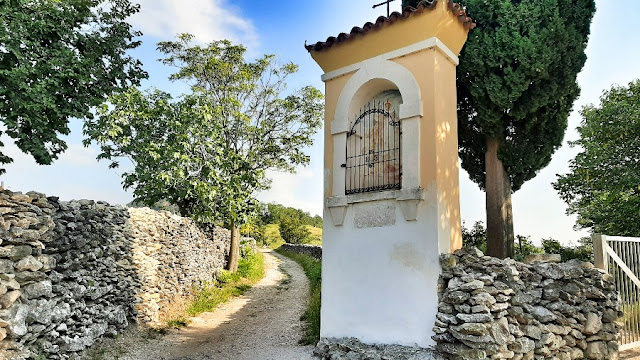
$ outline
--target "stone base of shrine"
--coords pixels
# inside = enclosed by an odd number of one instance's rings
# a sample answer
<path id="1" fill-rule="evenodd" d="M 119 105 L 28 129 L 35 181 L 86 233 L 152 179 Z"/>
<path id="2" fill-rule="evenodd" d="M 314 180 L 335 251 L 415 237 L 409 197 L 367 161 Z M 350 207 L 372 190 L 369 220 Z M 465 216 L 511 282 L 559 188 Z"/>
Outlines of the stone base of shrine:
<path id="1" fill-rule="evenodd" d="M 375 344 L 373 345 L 365 344 L 354 338 L 344 338 L 340 339 L 332 338 L 324 338 L 319 341 L 314 350 L 314 356 L 324 360 L 342 359 L 355 360 L 380 360 L 384 359 L 405 360 L 442 360 L 444 357 L 437 355 L 433 350 L 419 347 L 415 347 L 396 345 L 391 345 Z"/>

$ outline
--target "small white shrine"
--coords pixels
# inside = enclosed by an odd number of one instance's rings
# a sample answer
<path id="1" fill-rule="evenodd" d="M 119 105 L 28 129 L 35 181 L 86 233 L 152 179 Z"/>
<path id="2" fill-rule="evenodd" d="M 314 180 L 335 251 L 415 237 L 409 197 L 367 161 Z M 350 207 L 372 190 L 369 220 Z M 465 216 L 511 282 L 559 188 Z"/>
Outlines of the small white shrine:
<path id="1" fill-rule="evenodd" d="M 456 3 L 443 0 L 421 2 L 417 9 L 409 8 L 335 37 L 306 47 L 325 73 L 322 78 L 326 86 L 324 187 L 325 202 L 323 244 L 321 338 L 354 338 L 368 344 L 395 344 L 426 347 L 435 344 L 431 339 L 438 304 L 437 289 L 440 271 L 439 254 L 451 252 L 461 247 L 461 231 L 459 199 L 456 94 L 456 67 L 459 53 L 473 24 Z"/>

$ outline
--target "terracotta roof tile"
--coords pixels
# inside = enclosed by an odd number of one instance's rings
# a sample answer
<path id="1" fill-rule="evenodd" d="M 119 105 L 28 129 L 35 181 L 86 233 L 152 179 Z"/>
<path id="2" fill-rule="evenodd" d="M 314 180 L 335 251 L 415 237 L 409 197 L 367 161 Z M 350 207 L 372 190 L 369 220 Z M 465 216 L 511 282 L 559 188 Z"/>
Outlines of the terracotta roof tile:
<path id="1" fill-rule="evenodd" d="M 436 7 L 439 0 L 423 0 L 415 7 L 408 6 L 400 12 L 394 12 L 387 17 L 381 16 L 376 19 L 375 23 L 368 22 L 361 27 L 353 27 L 349 33 L 341 33 L 336 37 L 332 36 L 328 37 L 326 41 L 317 43 L 310 45 L 305 44 L 305 48 L 309 51 L 319 51 L 330 47 L 334 44 L 343 42 L 359 34 L 365 34 L 371 30 L 380 28 L 386 23 L 391 24 L 399 20 L 407 18 L 416 13 L 421 13 L 426 10 L 430 10 Z M 473 29 L 476 25 L 472 18 L 467 15 L 465 10 L 462 5 L 456 3 L 452 0 L 448 0 L 448 8 L 467 29 Z"/>

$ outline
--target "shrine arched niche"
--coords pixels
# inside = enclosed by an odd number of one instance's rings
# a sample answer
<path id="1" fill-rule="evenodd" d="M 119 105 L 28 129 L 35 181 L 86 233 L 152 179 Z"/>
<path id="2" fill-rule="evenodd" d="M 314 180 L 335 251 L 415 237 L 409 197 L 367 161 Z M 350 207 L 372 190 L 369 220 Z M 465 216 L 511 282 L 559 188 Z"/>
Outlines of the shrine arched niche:
<path id="1" fill-rule="evenodd" d="M 345 195 L 388 190 L 401 189 L 402 164 L 401 159 L 401 135 L 400 106 L 402 102 L 402 97 L 400 91 L 388 82 L 382 80 L 382 86 L 365 87 L 364 95 L 356 98 L 351 107 L 348 130 L 346 134 L 345 179 Z"/>
<path id="2" fill-rule="evenodd" d="M 419 148 L 419 123 L 423 113 L 423 109 L 420 89 L 414 75 L 405 67 L 393 61 L 368 62 L 349 79 L 339 96 L 331 129 L 334 150 L 333 163 L 333 177 L 332 196 L 343 196 L 361 193 L 368 188 L 406 190 L 419 188 L 419 152 L 414 151 L 410 152 L 401 150 L 408 147 Z M 365 180 L 361 174 L 347 174 L 347 142 L 359 142 L 350 134 L 354 129 L 354 123 L 370 102 L 377 100 L 383 102 L 382 107 L 385 111 L 388 99 L 393 120 L 398 126 L 390 130 L 385 129 L 383 135 L 390 138 L 385 142 L 377 142 L 394 145 L 392 140 L 396 140 L 397 151 L 390 151 L 384 155 L 395 155 L 395 159 L 385 156 L 382 163 L 373 164 L 374 170 L 381 170 Z M 352 158 L 348 166 L 372 166 L 371 158 L 367 159 L 364 153 L 359 162 Z M 367 153 L 375 149 L 361 147 L 361 151 Z M 364 186 L 355 186 L 360 179 L 364 182 Z M 392 164 L 396 159 L 398 164 Z M 409 168 L 405 164 L 412 164 Z M 378 127 L 383 123 L 378 122 Z"/>

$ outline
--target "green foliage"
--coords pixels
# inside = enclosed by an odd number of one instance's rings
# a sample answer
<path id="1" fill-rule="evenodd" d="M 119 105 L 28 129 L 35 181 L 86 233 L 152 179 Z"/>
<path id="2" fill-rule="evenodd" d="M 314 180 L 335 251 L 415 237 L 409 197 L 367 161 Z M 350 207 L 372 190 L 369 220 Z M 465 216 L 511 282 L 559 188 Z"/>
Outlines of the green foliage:
<path id="1" fill-rule="evenodd" d="M 290 218 L 285 217 L 280 220 L 279 228 L 281 237 L 285 242 L 293 244 L 299 244 L 304 242 L 310 234 L 309 230 L 301 224 L 300 220 L 294 217 Z"/>
<path id="2" fill-rule="evenodd" d="M 184 327 L 188 325 L 188 320 L 183 316 L 174 319 L 168 320 L 166 326 L 169 328 L 180 328 Z"/>
<path id="3" fill-rule="evenodd" d="M 309 213 L 302 210 L 291 207 L 287 207 L 283 205 L 272 203 L 266 204 L 266 211 L 263 211 L 260 217 L 260 221 L 264 224 L 271 224 L 280 223 L 283 218 L 297 218 L 301 224 L 322 228 L 322 218 L 318 215 L 312 217 Z"/>
<path id="4" fill-rule="evenodd" d="M 457 73 L 459 133 L 459 152 L 463 167 L 482 189 L 485 185 L 485 157 L 487 139 L 499 140 L 499 155 L 510 180 L 512 190 L 516 191 L 550 162 L 552 155 L 561 144 L 567 125 L 567 117 L 579 92 L 576 77 L 586 61 L 585 49 L 595 8 L 594 0 L 465 0 L 465 5 L 477 24 L 477 28 L 471 31 L 467 42 L 461 54 Z"/>
<path id="5" fill-rule="evenodd" d="M 286 251 L 278 248 L 277 252 L 292 259 L 301 265 L 310 282 L 310 296 L 308 305 L 301 319 L 306 323 L 304 336 L 299 342 L 304 345 L 312 345 L 317 343 L 320 338 L 320 320 L 321 298 L 321 272 L 322 263 L 315 258 L 305 255 Z"/>
<path id="6" fill-rule="evenodd" d="M 153 206 L 164 199 L 176 205 L 183 216 L 191 216 L 198 221 L 209 222 L 220 219 L 216 204 L 225 201 L 221 195 L 226 193 L 225 179 L 221 178 L 218 169 L 229 165 L 234 159 L 233 154 L 225 150 L 220 134 L 220 124 L 214 120 L 211 108 L 199 98 L 194 96 L 184 96 L 180 101 L 173 101 L 169 94 L 156 90 L 145 93 L 132 87 L 127 92 L 110 97 L 111 106 L 104 104 L 98 108 L 98 119 L 85 123 L 86 146 L 93 140 L 100 144 L 101 152 L 97 158 L 111 160 L 110 167 L 119 167 L 119 158 L 125 157 L 133 161 L 134 169 L 123 174 L 123 188 L 132 188 L 136 203 Z"/>
<path id="7" fill-rule="evenodd" d="M 266 240 L 267 246 L 272 249 L 278 249 L 281 245 L 285 243 L 280 234 L 279 228 L 279 224 L 270 224 L 265 226 L 264 236 Z"/>
<path id="8" fill-rule="evenodd" d="M 640 80 L 636 80 L 625 87 L 614 87 L 603 95 L 599 106 L 586 106 L 581 110 L 582 122 L 578 130 L 581 138 L 571 144 L 582 149 L 570 163 L 570 173 L 559 176 L 554 186 L 568 206 L 568 214 L 578 214 L 577 226 L 581 228 L 589 228 L 595 233 L 622 236 L 640 236 Z"/>
<path id="9" fill-rule="evenodd" d="M 139 46 L 140 42 L 134 39 L 142 34 L 133 30 L 125 20 L 139 11 L 139 6 L 131 4 L 129 0 L 68 0 L 62 1 L 40 0 L 0 0 L 0 90 L 0 120 L 4 126 L 1 132 L 9 136 L 22 151 L 32 155 L 38 164 L 51 164 L 68 146 L 59 136 L 69 134 L 68 122 L 70 118 L 92 118 L 91 109 L 104 101 L 105 96 L 120 92 L 132 85 L 138 85 L 141 79 L 147 76 L 141 68 L 141 63 L 128 55 L 128 51 Z M 0 165 L 12 162 L 10 157 L 0 151 Z M 5 173 L 4 169 L 0 168 L 0 174 Z"/>
<path id="10" fill-rule="evenodd" d="M 541 247 L 534 245 L 530 236 L 517 235 L 514 249 L 515 251 L 514 260 L 521 261 L 528 256 L 534 254 L 560 254 L 563 262 L 574 259 L 593 262 L 593 250 L 591 238 L 585 237 L 579 240 L 579 244 L 575 245 L 564 246 L 557 240 L 551 238 L 547 239 L 542 239 Z M 486 233 L 486 228 L 482 222 L 477 221 L 471 229 L 467 229 L 463 223 L 462 229 L 463 247 L 476 247 L 486 254 L 486 246 L 487 242 Z"/>
<path id="11" fill-rule="evenodd" d="M 463 247 L 475 247 L 479 249 L 485 254 L 487 249 L 487 244 L 486 229 L 484 225 L 481 221 L 476 221 L 471 229 L 467 229 L 464 223 L 462 225 L 462 235 Z"/>
<path id="12" fill-rule="evenodd" d="M 227 271 L 223 271 L 216 279 L 213 283 L 207 284 L 198 290 L 195 298 L 193 302 L 187 309 L 187 314 L 191 316 L 195 316 L 201 313 L 206 312 L 213 311 L 217 306 L 226 302 L 233 297 L 241 295 L 249 289 L 251 285 L 259 281 L 264 275 L 264 257 L 261 253 L 251 252 L 247 252 L 247 254 L 239 259 L 238 271 L 234 273 Z"/>
<path id="13" fill-rule="evenodd" d="M 535 246 L 532 242 L 530 236 L 517 235 L 516 238 L 514 259 L 519 261 L 523 261 L 527 256 L 534 254 L 540 254 L 544 253 L 544 250 Z"/>
<path id="14" fill-rule="evenodd" d="M 266 176 L 266 170 L 294 171 L 296 166 L 308 164 L 309 158 L 302 150 L 313 143 L 312 136 L 321 126 L 322 94 L 310 85 L 285 96 L 287 77 L 296 72 L 298 67 L 291 63 L 280 65 L 274 61 L 274 56 L 268 54 L 251 63 L 244 60 L 245 49 L 226 40 L 213 42 L 204 47 L 191 44 L 192 36 L 184 34 L 177 41 L 161 42 L 157 48 L 166 56 L 161 62 L 179 68 L 170 80 L 183 80 L 191 84 L 191 93 L 175 101 L 167 94 L 157 90 L 146 93 L 133 89 L 123 95 L 111 98 L 112 107 L 103 106 L 99 112 L 99 120 L 88 123 L 85 130 L 90 139 L 99 143 L 102 151 L 98 158 L 112 160 L 112 166 L 118 166 L 116 158 L 127 157 L 134 161 L 135 170 L 124 174 L 124 188 L 133 188 L 136 201 L 151 205 L 161 199 L 166 199 L 177 205 L 183 215 L 188 215 L 202 222 L 221 220 L 228 224 L 241 224 L 247 221 L 257 209 L 257 202 L 253 197 L 256 191 L 268 189 L 271 185 Z"/>
<path id="15" fill-rule="evenodd" d="M 245 251 L 245 254 L 240 258 L 238 268 L 236 275 L 242 278 L 246 279 L 251 282 L 256 282 L 264 277 L 264 256 L 260 253 L 253 251 Z"/>
<path id="16" fill-rule="evenodd" d="M 272 249 L 277 249 L 286 242 L 283 239 L 280 234 L 279 224 L 270 224 L 264 226 L 264 245 L 265 245 Z M 320 228 L 313 227 L 309 225 L 303 225 L 309 231 L 309 235 L 304 239 L 303 238 L 302 243 L 314 245 L 322 245 L 322 229 Z"/>
<path id="17" fill-rule="evenodd" d="M 402 0 L 402 9 L 409 6 L 416 7 L 417 7 L 420 2 L 424 0 Z"/>
<path id="18" fill-rule="evenodd" d="M 551 238 L 542 240 L 542 246 L 545 253 L 552 254 L 560 254 L 563 262 L 574 259 L 593 262 L 594 255 L 593 251 L 592 240 L 588 237 L 580 239 L 579 244 L 575 246 L 563 246 L 556 240 Z"/>
<path id="19" fill-rule="evenodd" d="M 265 233 L 266 231 L 266 225 L 261 225 L 263 224 L 258 225 L 250 222 L 243 225 L 240 229 L 240 233 L 244 236 L 252 238 L 256 241 L 256 244 L 268 245 L 267 241 L 267 237 Z"/>

